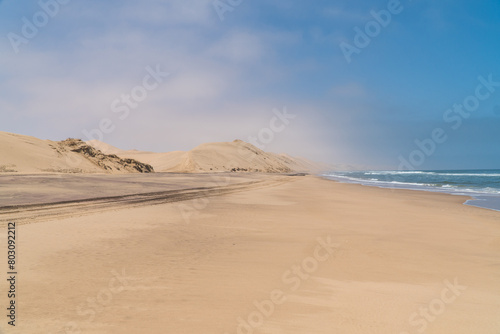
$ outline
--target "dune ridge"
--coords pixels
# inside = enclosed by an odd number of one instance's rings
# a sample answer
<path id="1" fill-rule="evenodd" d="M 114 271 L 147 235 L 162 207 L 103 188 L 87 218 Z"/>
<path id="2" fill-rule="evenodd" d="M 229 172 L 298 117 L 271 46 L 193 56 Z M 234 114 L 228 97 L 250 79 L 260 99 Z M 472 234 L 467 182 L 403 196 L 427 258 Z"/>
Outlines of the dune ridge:
<path id="1" fill-rule="evenodd" d="M 105 173 L 109 174 L 162 172 L 179 173 L 251 172 L 264 173 L 315 173 L 333 168 L 329 165 L 313 162 L 306 159 L 293 157 L 286 154 L 279 154 L 267 152 L 249 143 L 239 140 L 202 144 L 188 151 L 178 151 L 159 153 L 134 150 L 122 150 L 106 143 L 95 140 L 85 142 L 79 139 L 72 138 L 61 141 L 42 140 L 34 137 L 4 132 L 0 132 L 0 173 Z"/>
<path id="2" fill-rule="evenodd" d="M 69 139 L 62 141 L 58 141 L 42 140 L 34 137 L 4 132 L 0 132 L 0 172 L 7 173 L 104 173 L 112 174 L 131 173 L 149 173 L 154 172 L 153 167 L 130 158 L 124 159 L 112 154 L 106 154 L 78 139 Z"/>
<path id="3" fill-rule="evenodd" d="M 328 165 L 314 162 L 301 158 L 297 158 L 284 154 L 278 154 L 266 152 L 253 145 L 237 139 L 232 142 L 204 143 L 189 151 L 178 151 L 163 153 L 146 152 L 134 150 L 121 150 L 108 144 L 95 140 L 86 143 L 108 154 L 115 154 L 121 157 L 135 159 L 151 165 L 159 172 L 194 173 L 217 172 L 251 172 L 274 173 L 317 172 L 329 169 Z"/>

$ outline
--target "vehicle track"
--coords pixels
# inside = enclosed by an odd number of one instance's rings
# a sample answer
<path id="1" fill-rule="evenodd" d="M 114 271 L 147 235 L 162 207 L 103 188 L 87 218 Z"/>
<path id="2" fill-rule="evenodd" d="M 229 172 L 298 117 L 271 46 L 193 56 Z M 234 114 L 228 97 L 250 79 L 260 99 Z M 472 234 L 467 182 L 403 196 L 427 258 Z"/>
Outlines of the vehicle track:
<path id="1" fill-rule="evenodd" d="M 40 204 L 18 205 L 0 207 L 0 227 L 6 227 L 7 223 L 15 221 L 18 224 L 24 224 L 91 214 L 104 211 L 161 204 L 184 201 L 198 198 L 224 195 L 249 190 L 267 187 L 276 186 L 294 180 L 293 177 L 280 176 L 270 179 L 246 182 L 223 186 L 205 187 L 193 188 L 126 195 L 84 199 Z"/>

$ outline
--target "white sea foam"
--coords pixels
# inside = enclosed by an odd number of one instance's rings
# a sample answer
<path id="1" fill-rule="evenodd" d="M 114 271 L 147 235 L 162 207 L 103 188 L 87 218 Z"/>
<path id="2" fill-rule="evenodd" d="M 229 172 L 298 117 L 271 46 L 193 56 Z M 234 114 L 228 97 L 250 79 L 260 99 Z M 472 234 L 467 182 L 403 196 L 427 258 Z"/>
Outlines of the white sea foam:
<path id="1" fill-rule="evenodd" d="M 384 188 L 420 190 L 438 192 L 442 192 L 457 195 L 467 195 L 482 200 L 474 202 L 476 206 L 478 202 L 485 204 L 480 206 L 496 210 L 500 210 L 500 174 L 495 171 L 474 172 L 470 171 L 402 171 L 358 171 L 354 172 L 333 172 L 324 174 L 322 176 L 342 182 L 355 183 L 371 186 L 375 186 Z"/>

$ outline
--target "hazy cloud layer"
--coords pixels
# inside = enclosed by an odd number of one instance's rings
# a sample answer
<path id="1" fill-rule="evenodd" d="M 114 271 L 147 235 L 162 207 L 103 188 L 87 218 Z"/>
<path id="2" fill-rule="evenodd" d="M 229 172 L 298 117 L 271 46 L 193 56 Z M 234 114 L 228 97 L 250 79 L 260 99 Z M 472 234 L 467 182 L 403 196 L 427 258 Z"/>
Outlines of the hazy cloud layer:
<path id="1" fill-rule="evenodd" d="M 58 140 L 68 137 L 85 137 L 82 131 L 96 128 L 104 117 L 115 124 L 115 130 L 104 136 L 104 141 L 119 147 L 158 151 L 187 150 L 205 141 L 227 141 L 239 138 L 244 140 L 268 126 L 274 109 L 286 109 L 297 116 L 284 131 L 276 135 L 266 149 L 298 155 L 318 160 L 396 168 L 399 155 L 409 154 L 414 148 L 414 139 L 424 139 L 435 127 L 444 126 L 442 117 L 445 110 L 474 92 L 478 76 L 492 73 L 500 82 L 500 68 L 493 49 L 500 29 L 498 3 L 490 1 L 474 5 L 465 1 L 436 3 L 431 1 L 401 2 L 404 8 L 348 65 L 339 47 L 340 41 L 354 43 L 355 27 L 363 28 L 373 18 L 369 11 L 387 9 L 387 0 L 368 4 L 360 1 L 316 2 L 312 4 L 296 1 L 244 1 L 220 20 L 212 1 L 198 0 L 101 1 L 71 2 L 59 6 L 59 11 L 15 52 L 7 35 L 13 32 L 22 37 L 23 17 L 30 21 L 41 9 L 36 2 L 25 4 L 7 0 L 0 4 L 0 90 L 1 130 Z M 499 125 L 500 117 L 495 108 L 500 105 L 500 89 L 474 112 L 467 126 L 451 133 L 448 139 L 427 162 L 426 168 L 457 168 L 472 165 L 468 158 L 480 150 L 486 156 L 478 167 L 492 167 L 499 162 L 499 137 L 493 125 Z M 143 84 L 148 69 L 158 67 L 170 74 L 121 120 L 122 113 L 113 112 L 112 104 Z"/>

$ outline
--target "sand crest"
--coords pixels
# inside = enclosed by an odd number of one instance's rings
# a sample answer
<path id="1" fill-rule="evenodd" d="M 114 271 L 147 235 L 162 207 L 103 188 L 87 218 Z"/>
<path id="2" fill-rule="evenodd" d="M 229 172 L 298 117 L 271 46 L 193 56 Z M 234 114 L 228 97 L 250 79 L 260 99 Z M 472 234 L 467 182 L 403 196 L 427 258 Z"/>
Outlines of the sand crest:
<path id="1" fill-rule="evenodd" d="M 253 172 L 276 173 L 305 172 L 315 172 L 329 169 L 328 165 L 314 162 L 301 158 L 297 158 L 284 154 L 278 154 L 266 152 L 253 145 L 240 140 L 236 140 L 232 142 L 206 143 L 186 152 L 178 151 L 163 153 L 146 152 L 134 150 L 122 150 L 105 143 L 95 140 L 86 142 L 90 145 L 106 153 L 134 159 L 150 164 L 159 172 L 195 173 L 210 172 Z"/>
<path id="2" fill-rule="evenodd" d="M 128 173 L 147 173 L 155 171 L 151 166 L 132 159 L 122 159 L 115 155 L 107 155 L 77 139 L 70 139 L 58 142 L 47 140 L 42 140 L 34 137 L 15 134 L 4 132 L 0 132 L 0 173 L 109 173 L 113 174 Z"/>

